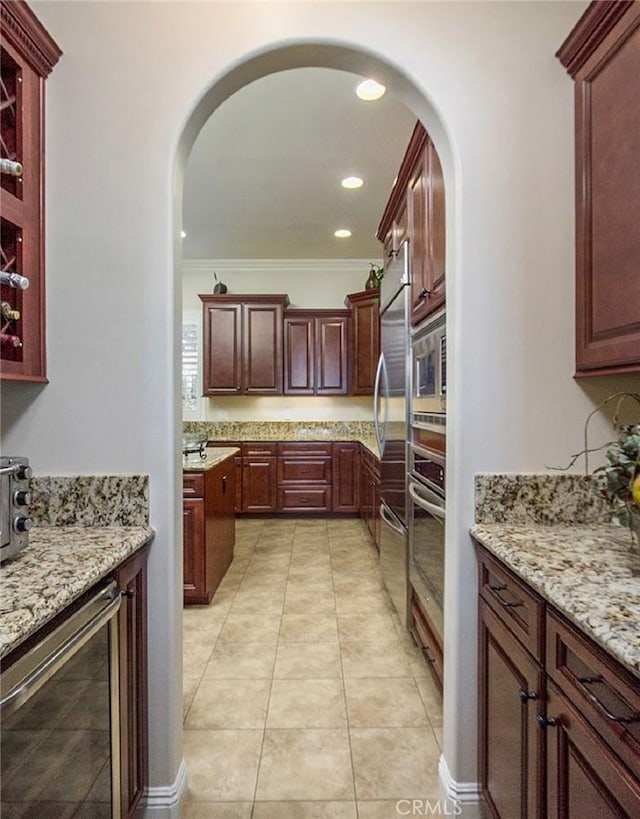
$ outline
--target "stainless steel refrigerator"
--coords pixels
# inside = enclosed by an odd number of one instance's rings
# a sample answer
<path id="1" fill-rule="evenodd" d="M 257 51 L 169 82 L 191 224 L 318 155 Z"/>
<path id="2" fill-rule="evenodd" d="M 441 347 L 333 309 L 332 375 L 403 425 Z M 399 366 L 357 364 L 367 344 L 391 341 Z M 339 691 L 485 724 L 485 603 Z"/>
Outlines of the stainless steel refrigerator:
<path id="1" fill-rule="evenodd" d="M 408 243 L 404 241 L 393 261 L 387 265 L 381 287 L 381 353 L 378 365 L 374 395 L 374 423 L 377 441 L 381 455 L 380 564 L 383 580 L 403 624 L 407 623 L 407 594 L 408 584 L 407 553 L 406 452 L 407 430 L 407 372 L 409 348 L 408 303 L 410 277 Z"/>

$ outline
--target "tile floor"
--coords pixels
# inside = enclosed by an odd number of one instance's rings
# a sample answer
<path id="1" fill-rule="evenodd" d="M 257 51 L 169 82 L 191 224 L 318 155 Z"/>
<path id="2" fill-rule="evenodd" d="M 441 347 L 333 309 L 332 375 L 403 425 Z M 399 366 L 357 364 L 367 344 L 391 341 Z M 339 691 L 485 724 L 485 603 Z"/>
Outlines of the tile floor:
<path id="1" fill-rule="evenodd" d="M 288 519 L 245 519 L 237 520 L 235 558 L 210 607 L 188 607 L 184 613 L 184 750 L 189 772 L 189 786 L 182 819 L 398 819 L 397 800 L 438 800 L 437 768 L 441 742 L 441 705 L 429 671 L 410 637 L 403 631 L 380 582 L 376 554 L 359 520 Z"/>

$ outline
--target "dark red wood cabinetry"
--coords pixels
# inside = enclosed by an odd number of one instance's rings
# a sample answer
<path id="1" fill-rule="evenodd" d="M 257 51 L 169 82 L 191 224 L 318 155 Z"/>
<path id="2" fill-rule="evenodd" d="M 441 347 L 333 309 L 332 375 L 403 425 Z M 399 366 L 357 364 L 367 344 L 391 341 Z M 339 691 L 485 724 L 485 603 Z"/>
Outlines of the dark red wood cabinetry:
<path id="1" fill-rule="evenodd" d="M 236 468 L 233 455 L 209 469 L 198 472 L 186 472 L 183 476 L 183 583 L 185 604 L 209 604 L 228 567 L 232 561 L 235 538 Z"/>
<path id="2" fill-rule="evenodd" d="M 487 814 L 495 819 L 518 817 L 533 819 L 623 819 L 640 816 L 640 683 L 631 673 L 564 618 L 498 560 L 478 546 L 480 598 L 479 629 L 479 777 Z"/>
<path id="3" fill-rule="evenodd" d="M 20 163 L 24 172 L 19 176 L 2 173 L 0 177 L 1 217 L 1 270 L 27 277 L 30 287 L 24 290 L 5 285 L 0 286 L 1 301 L 9 305 L 14 317 L 9 320 L 2 318 L 2 337 L 0 374 L 3 379 L 38 382 L 46 382 L 44 209 L 44 137 L 45 81 L 61 55 L 61 51 L 24 2 L 0 2 L 1 23 L 1 61 L 2 87 L 0 97 L 0 157 Z M 20 340 L 21 347 L 6 343 L 12 337 Z"/>
<path id="4" fill-rule="evenodd" d="M 200 295 L 203 305 L 203 396 L 228 395 L 281 395 L 283 391 L 283 312 L 288 303 L 288 298 L 285 294 L 241 296 L 227 295 Z"/>
<path id="5" fill-rule="evenodd" d="M 395 255 L 404 237 L 409 239 L 411 282 L 411 323 L 417 324 L 430 314 L 443 307 L 445 300 L 445 257 L 446 245 L 444 177 L 439 157 L 433 143 L 422 125 L 417 123 L 404 156 L 395 184 L 378 228 L 377 237 L 383 244 L 384 262 L 387 266 Z"/>
<path id="6" fill-rule="evenodd" d="M 278 444 L 278 511 L 287 512 L 326 512 L 331 510 L 332 480 L 332 443 L 312 442 L 306 443 L 290 442 Z"/>
<path id="7" fill-rule="evenodd" d="M 575 81 L 576 265 L 576 375 L 583 376 L 613 373 L 640 372 L 640 231 L 637 224 L 640 207 L 640 56 L 640 2 L 592 2 L 559 51 L 558 56 Z"/>
<path id="8" fill-rule="evenodd" d="M 379 549 L 379 535 L 380 479 L 380 462 L 367 448 L 362 447 L 360 465 L 360 516 L 364 521 L 374 545 Z"/>
<path id="9" fill-rule="evenodd" d="M 352 442 L 333 443 L 332 452 L 332 479 L 333 491 L 332 508 L 334 512 L 347 513 L 358 513 L 359 509 L 360 481 L 360 444 Z"/>
<path id="10" fill-rule="evenodd" d="M 284 393 L 288 395 L 345 395 L 349 392 L 348 365 L 349 311 L 321 310 L 317 311 L 297 310 L 286 310 L 284 317 Z"/>
<path id="11" fill-rule="evenodd" d="M 272 513 L 277 511 L 277 449 L 275 443 L 242 443 L 242 512 L 253 513 Z"/>
<path id="12" fill-rule="evenodd" d="M 351 312 L 350 367 L 350 395 L 373 395 L 374 390 L 376 370 L 380 352 L 380 323 L 379 290 L 373 289 L 350 294 L 346 298 L 345 303 Z"/>

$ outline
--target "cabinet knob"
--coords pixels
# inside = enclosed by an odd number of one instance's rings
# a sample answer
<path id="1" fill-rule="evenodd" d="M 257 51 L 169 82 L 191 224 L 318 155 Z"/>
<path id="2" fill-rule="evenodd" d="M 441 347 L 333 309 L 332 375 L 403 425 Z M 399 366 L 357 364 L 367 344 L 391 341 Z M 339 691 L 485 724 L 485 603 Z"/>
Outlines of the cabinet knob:
<path id="1" fill-rule="evenodd" d="M 130 599 L 134 597 L 135 595 L 135 589 L 124 589 L 120 592 L 122 597 L 128 598 Z"/>
<path id="2" fill-rule="evenodd" d="M 550 717 L 545 717 L 540 714 L 537 718 L 538 724 L 541 729 L 545 729 L 548 727 L 553 727 L 557 725 L 557 719 Z"/>
<path id="3" fill-rule="evenodd" d="M 519 697 L 520 701 L 524 704 L 531 700 L 535 700 L 539 697 L 536 692 L 528 692 L 521 688 L 519 692 Z"/>
<path id="4" fill-rule="evenodd" d="M 423 299 L 430 295 L 431 291 L 423 287 L 418 296 L 419 299 Z"/>
<path id="5" fill-rule="evenodd" d="M 227 485 L 227 477 L 228 476 L 224 475 L 222 477 L 222 492 L 225 493 L 226 493 Z"/>

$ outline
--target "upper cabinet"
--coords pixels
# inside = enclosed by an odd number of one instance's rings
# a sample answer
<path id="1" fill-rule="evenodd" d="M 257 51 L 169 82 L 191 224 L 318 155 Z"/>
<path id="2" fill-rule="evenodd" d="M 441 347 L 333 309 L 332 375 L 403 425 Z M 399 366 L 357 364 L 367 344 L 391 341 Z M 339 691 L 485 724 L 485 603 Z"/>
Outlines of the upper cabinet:
<path id="1" fill-rule="evenodd" d="M 640 2 L 592 2 L 558 51 L 557 56 L 575 81 L 576 267 L 576 376 L 640 372 L 640 230 L 637 223 L 640 210 L 640 29 Z"/>
<path id="2" fill-rule="evenodd" d="M 27 5 L 22 1 L 0 3 L 1 24 L 0 149 L 3 171 L 0 175 L 2 206 L 0 246 L 3 277 L 1 288 L 1 377 L 8 380 L 46 382 L 44 236 L 44 133 L 45 81 L 62 53 Z"/>
<path id="3" fill-rule="evenodd" d="M 373 395 L 376 371 L 380 349 L 379 289 L 371 289 L 347 295 L 345 303 L 351 310 L 350 369 L 350 395 Z"/>
<path id="4" fill-rule="evenodd" d="M 287 310 L 284 319 L 284 393 L 288 395 L 347 395 L 349 390 L 348 371 L 348 336 L 350 314 L 348 310 L 320 310 L 316 311 L 298 310 Z"/>
<path id="5" fill-rule="evenodd" d="M 394 256 L 404 238 L 409 238 L 410 246 L 411 303 L 411 323 L 416 324 L 445 304 L 445 205 L 444 180 L 441 164 L 435 147 L 422 125 L 417 123 L 405 154 L 393 189 L 377 231 L 378 239 L 382 242 L 385 264 Z"/>
<path id="6" fill-rule="evenodd" d="M 285 294 L 269 295 L 228 295 L 200 295 L 203 305 L 203 395 L 281 395 L 283 391 L 283 313 L 289 299 Z"/>

